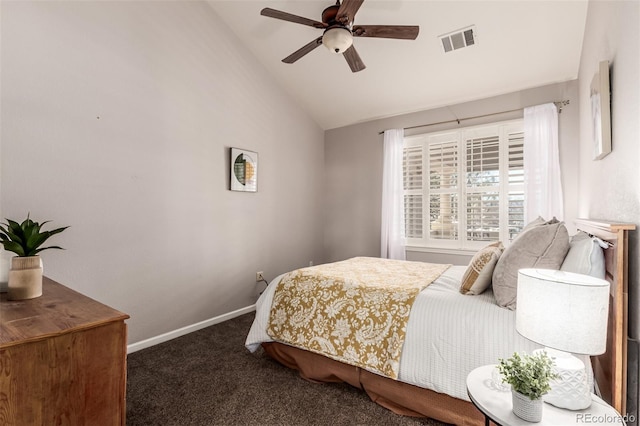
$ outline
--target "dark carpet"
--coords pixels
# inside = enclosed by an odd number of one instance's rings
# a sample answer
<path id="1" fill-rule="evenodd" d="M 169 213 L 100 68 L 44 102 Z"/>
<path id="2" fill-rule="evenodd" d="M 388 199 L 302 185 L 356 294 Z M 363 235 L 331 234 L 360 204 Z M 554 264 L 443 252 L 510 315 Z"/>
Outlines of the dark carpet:
<path id="1" fill-rule="evenodd" d="M 298 373 L 275 362 L 261 351 L 250 353 L 243 345 L 254 315 L 251 313 L 128 355 L 127 425 L 163 425 L 392 425 L 443 425 L 430 419 L 400 416 L 372 402 L 364 392 L 345 384 L 321 384 L 308 382 L 299 377 Z"/>

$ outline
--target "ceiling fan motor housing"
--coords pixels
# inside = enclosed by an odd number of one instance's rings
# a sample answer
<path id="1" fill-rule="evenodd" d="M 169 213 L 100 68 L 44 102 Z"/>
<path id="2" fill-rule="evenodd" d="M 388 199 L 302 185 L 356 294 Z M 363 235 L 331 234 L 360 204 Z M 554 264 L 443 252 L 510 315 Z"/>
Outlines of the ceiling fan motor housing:
<path id="1" fill-rule="evenodd" d="M 335 19 L 337 15 L 337 13 L 339 9 L 339 5 L 333 5 L 328 7 L 323 10 L 321 20 L 322 18 L 322 22 L 331 25 L 335 24 Z"/>

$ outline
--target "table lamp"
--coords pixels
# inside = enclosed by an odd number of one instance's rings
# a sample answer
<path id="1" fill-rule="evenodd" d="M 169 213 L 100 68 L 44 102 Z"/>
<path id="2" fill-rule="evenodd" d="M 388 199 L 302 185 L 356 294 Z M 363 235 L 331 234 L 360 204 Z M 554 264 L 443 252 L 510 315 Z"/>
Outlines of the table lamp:
<path id="1" fill-rule="evenodd" d="M 545 346 L 548 355 L 554 359 L 556 372 L 560 377 L 551 383 L 551 391 L 543 397 L 544 401 L 561 408 L 576 410 L 584 409 L 590 406 L 592 385 L 590 385 L 584 362 L 571 354 L 600 355 L 606 351 L 606 343 L 609 300 L 609 283 L 605 280 L 585 275 L 556 270 L 538 269 L 520 269 L 518 273 L 517 292 L 516 329 L 523 337 Z"/>

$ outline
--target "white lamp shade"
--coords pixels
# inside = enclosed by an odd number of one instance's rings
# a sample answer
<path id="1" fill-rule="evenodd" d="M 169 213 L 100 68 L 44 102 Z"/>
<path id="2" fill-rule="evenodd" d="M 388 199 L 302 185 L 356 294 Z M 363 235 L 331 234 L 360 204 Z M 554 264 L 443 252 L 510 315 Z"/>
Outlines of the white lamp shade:
<path id="1" fill-rule="evenodd" d="M 338 54 L 342 53 L 346 50 L 351 46 L 353 42 L 353 38 L 352 34 L 348 29 L 344 28 L 329 28 L 323 35 L 322 42 L 325 47 L 331 51 Z"/>
<path id="2" fill-rule="evenodd" d="M 606 342 L 609 299 L 609 283 L 605 280 L 585 275 L 555 270 L 537 269 L 520 269 L 518 273 L 516 319 L 516 329 L 523 337 L 551 348 L 578 354 L 598 355 L 606 352 Z"/>

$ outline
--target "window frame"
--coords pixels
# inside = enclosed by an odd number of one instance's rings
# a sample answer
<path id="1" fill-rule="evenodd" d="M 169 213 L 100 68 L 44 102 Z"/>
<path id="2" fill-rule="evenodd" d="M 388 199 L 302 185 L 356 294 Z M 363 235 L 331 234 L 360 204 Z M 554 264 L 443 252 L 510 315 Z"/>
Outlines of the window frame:
<path id="1" fill-rule="evenodd" d="M 524 119 L 516 119 L 463 127 L 455 129 L 405 136 L 404 141 L 404 149 L 421 145 L 422 157 L 422 184 L 420 189 L 403 189 L 403 195 L 422 195 L 422 238 L 406 238 L 406 245 L 408 249 L 414 248 L 418 251 L 432 250 L 449 252 L 450 251 L 473 252 L 485 246 L 496 239 L 476 241 L 467 238 L 467 194 L 498 191 L 499 201 L 498 207 L 499 227 L 498 239 L 507 247 L 510 239 L 509 193 L 524 193 L 524 182 L 510 184 L 509 177 L 510 135 L 524 134 Z M 431 191 L 429 186 L 430 172 L 429 146 L 446 141 L 457 141 L 457 179 L 455 192 L 458 198 L 457 213 L 457 239 L 448 239 L 432 238 L 430 230 L 430 196 L 442 193 L 450 193 L 450 190 Z M 499 137 L 499 181 L 498 185 L 484 187 L 480 186 L 471 187 L 466 184 L 467 157 L 467 141 L 474 138 L 493 137 Z M 403 159 L 403 171 L 405 165 Z"/>

